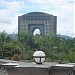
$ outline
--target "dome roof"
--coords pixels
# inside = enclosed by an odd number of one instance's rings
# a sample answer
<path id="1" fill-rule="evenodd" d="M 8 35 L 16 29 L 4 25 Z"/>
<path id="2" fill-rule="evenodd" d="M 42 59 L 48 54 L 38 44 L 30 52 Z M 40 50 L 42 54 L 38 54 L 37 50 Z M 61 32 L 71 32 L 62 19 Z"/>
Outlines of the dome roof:
<path id="1" fill-rule="evenodd" d="M 29 12 L 29 13 L 22 15 L 25 16 L 52 16 L 50 14 L 42 12 Z"/>
<path id="2" fill-rule="evenodd" d="M 54 16 L 52 15 L 47 13 L 41 12 L 30 12 L 28 13 L 27 13 L 21 16 L 19 16 L 19 18 L 29 20 L 49 20 Z"/>

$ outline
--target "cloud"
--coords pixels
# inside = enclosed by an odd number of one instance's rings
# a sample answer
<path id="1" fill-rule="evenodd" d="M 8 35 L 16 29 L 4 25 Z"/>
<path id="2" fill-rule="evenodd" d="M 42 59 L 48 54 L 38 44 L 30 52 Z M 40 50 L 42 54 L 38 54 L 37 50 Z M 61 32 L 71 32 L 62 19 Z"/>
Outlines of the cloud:
<path id="1" fill-rule="evenodd" d="M 22 8 L 21 3 L 17 1 L 12 1 L 14 2 L 6 2 L 6 8 L 9 12 L 13 13 L 21 10 Z"/>
<path id="2" fill-rule="evenodd" d="M 0 0 L 0 4 L 3 4 L 3 1 L 5 0 Z"/>
<path id="3" fill-rule="evenodd" d="M 10 2 L 2 0 L 0 0 L 1 5 L 0 6 L 1 6 L 0 13 L 0 31 L 4 31 L 4 30 L 9 33 L 16 32 L 17 32 L 18 28 L 17 24 L 18 25 L 17 21 L 18 23 L 18 17 L 19 13 L 18 13 L 22 8 L 23 6 L 22 5 L 23 3 L 18 1 L 14 1 Z M 3 8 L 2 9 L 2 7 L 3 7 Z M 15 32 L 15 30 L 16 30 L 16 31 Z"/>
<path id="4" fill-rule="evenodd" d="M 5 1 L 2 1 L 2 5 L 6 8 L 0 10 L 0 23 L 12 23 L 13 20 L 14 22 L 14 13 L 15 13 L 19 12 L 22 8 L 22 3 L 21 3 L 18 1 L 9 2 Z"/>
<path id="5" fill-rule="evenodd" d="M 69 3 L 75 3 L 75 0 L 65 0 Z"/>
<path id="6" fill-rule="evenodd" d="M 5 31 L 8 33 L 10 33 L 14 32 L 14 31 L 16 27 L 16 25 L 13 25 L 0 23 L 1 24 L 0 27 L 0 32 Z"/>
<path id="7" fill-rule="evenodd" d="M 60 4 L 64 4 L 68 1 L 64 0 L 29 0 L 27 1 L 39 4 L 51 4 L 55 5 Z"/>

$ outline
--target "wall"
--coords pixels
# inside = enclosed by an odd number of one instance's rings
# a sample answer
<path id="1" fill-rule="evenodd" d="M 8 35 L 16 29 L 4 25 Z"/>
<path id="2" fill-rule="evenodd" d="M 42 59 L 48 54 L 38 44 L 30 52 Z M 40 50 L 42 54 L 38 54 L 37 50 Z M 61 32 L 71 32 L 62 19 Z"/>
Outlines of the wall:
<path id="1" fill-rule="evenodd" d="M 38 68 L 32 67 L 34 68 L 28 67 L 22 67 L 20 68 L 8 68 L 6 69 L 8 73 L 8 75 L 69 75 L 75 75 L 75 71 L 74 70 L 74 74 L 73 73 L 72 69 L 68 68 L 70 69 L 64 69 L 66 68 L 62 69 L 56 69 L 42 68 Z"/>

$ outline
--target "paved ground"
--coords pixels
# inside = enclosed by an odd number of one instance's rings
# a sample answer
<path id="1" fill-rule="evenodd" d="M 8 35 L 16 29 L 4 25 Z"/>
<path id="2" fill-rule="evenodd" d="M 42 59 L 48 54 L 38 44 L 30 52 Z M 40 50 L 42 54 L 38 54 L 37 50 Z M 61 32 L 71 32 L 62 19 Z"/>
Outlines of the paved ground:
<path id="1" fill-rule="evenodd" d="M 37 64 L 34 62 L 18 62 L 18 66 L 15 67 L 33 67 L 44 68 L 48 68 L 52 66 L 58 64 L 55 62 L 56 63 L 52 62 L 45 62 L 42 64 Z"/>

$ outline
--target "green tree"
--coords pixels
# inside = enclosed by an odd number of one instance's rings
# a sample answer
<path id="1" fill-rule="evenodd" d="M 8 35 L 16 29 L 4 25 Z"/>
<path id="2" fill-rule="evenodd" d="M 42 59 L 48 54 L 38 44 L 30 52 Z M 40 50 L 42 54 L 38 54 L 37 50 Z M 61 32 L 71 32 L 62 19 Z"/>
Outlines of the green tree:
<path id="1" fill-rule="evenodd" d="M 23 32 L 20 32 L 18 35 L 18 42 L 20 43 L 20 47 L 22 56 L 22 60 L 24 60 L 24 50 L 26 53 L 26 49 L 28 47 L 27 44 L 26 43 L 28 39 L 28 34 Z M 27 47 L 26 47 L 26 46 L 27 46 Z"/>
<path id="2" fill-rule="evenodd" d="M 4 31 L 0 33 L 0 44 L 1 54 L 1 58 L 3 58 L 3 55 L 4 45 L 6 41 L 6 35 L 5 31 Z"/>

